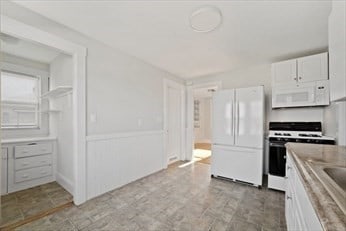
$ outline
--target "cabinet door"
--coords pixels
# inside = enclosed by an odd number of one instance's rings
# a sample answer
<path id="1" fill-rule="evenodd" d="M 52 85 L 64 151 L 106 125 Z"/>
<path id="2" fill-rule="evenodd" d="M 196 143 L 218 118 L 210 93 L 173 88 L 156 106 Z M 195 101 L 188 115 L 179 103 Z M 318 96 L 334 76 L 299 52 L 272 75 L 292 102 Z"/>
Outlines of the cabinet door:
<path id="1" fill-rule="evenodd" d="M 7 184 L 8 164 L 8 152 L 7 148 L 1 148 L 1 153 L 2 157 L 1 162 L 1 195 L 3 195 L 7 193 Z"/>
<path id="2" fill-rule="evenodd" d="M 275 63 L 272 64 L 272 81 L 273 85 L 281 84 L 294 83 L 297 81 L 297 68 L 296 59 L 291 59 L 293 60 L 289 60 Z"/>
<path id="3" fill-rule="evenodd" d="M 235 107 L 235 116 L 236 120 L 235 125 L 235 145 L 240 147 L 261 148 L 263 147 L 263 143 L 264 111 L 264 91 L 262 86 L 258 87 L 244 88 L 236 89 L 235 100 L 236 98 Z"/>
<path id="4" fill-rule="evenodd" d="M 301 82 L 307 82 L 319 80 L 327 80 L 328 78 L 328 53 L 323 53 L 321 54 L 320 54 L 309 56 L 304 57 L 297 59 L 298 69 L 298 81 Z"/>
<path id="5" fill-rule="evenodd" d="M 346 95 L 346 12 L 346 5 L 345 1 L 333 1 L 332 6 L 332 10 L 329 19 L 329 28 L 328 26 L 329 33 L 329 37 L 328 41 L 329 45 L 329 67 L 330 89 L 330 97 L 331 101 L 345 99 Z"/>
<path id="6" fill-rule="evenodd" d="M 232 89 L 230 90 L 225 90 L 219 91 L 214 93 L 213 98 L 213 113 L 212 117 L 213 131 L 212 137 L 214 145 L 215 144 L 234 145 L 234 115 L 233 117 L 234 111 L 234 90 Z"/>
<path id="7" fill-rule="evenodd" d="M 242 181 L 255 184 L 256 185 L 262 185 L 263 163 L 263 155 L 261 150 L 234 147 L 218 145 L 212 145 L 212 156 L 211 173 L 214 175 Z"/>

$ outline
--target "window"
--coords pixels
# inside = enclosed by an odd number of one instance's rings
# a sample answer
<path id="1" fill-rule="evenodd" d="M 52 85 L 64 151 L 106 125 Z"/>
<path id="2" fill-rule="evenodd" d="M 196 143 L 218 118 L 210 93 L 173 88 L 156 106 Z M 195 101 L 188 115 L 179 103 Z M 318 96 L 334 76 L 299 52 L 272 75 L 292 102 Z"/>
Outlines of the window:
<path id="1" fill-rule="evenodd" d="M 39 127 L 39 99 L 40 89 L 39 85 L 40 81 L 38 77 L 17 73 L 10 72 L 6 71 L 1 71 L 1 111 L 2 115 L 1 122 L 1 128 L 28 128 Z"/>

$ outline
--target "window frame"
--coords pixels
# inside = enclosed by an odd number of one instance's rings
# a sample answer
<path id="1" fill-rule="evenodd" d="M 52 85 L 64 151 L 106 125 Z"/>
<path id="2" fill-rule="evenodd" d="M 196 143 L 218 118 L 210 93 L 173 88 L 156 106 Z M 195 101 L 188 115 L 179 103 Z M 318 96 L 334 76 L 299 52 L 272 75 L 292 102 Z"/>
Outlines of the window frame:
<path id="1" fill-rule="evenodd" d="M 26 72 L 13 71 L 6 68 L 4 68 L 0 70 L 0 82 L 2 77 L 1 72 L 6 72 L 12 74 L 20 75 L 28 77 L 37 79 L 37 86 L 38 90 L 37 101 L 36 114 L 36 118 L 35 125 L 22 125 L 12 126 L 14 125 L 8 126 L 3 126 L 2 121 L 0 121 L 0 126 L 2 130 L 10 130 L 31 129 L 41 129 L 42 122 L 41 119 L 41 108 L 42 104 L 41 100 L 42 90 L 42 79 L 40 75 L 36 75 L 25 73 Z M 3 101 L 1 98 L 1 108 L 3 104 L 11 104 L 31 105 L 35 105 L 26 102 L 10 101 Z"/>

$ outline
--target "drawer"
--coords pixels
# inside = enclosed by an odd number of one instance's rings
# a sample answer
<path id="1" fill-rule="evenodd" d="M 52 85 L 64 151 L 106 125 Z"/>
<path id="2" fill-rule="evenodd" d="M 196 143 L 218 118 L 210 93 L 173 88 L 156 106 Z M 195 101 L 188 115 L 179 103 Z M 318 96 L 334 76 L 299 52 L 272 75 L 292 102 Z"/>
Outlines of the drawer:
<path id="1" fill-rule="evenodd" d="M 45 155 L 35 156 L 23 158 L 15 159 L 15 168 L 16 172 L 18 170 L 31 168 L 36 167 L 48 165 L 51 165 L 52 163 L 52 156 L 51 154 L 47 154 Z"/>
<path id="2" fill-rule="evenodd" d="M 43 177 L 47 176 L 52 175 L 52 166 L 42 166 L 44 167 L 30 168 L 32 169 L 20 170 L 15 172 L 15 183 L 19 183 L 25 181 L 27 181 Z"/>
<path id="3" fill-rule="evenodd" d="M 42 144 L 26 145 L 15 146 L 15 158 L 18 158 L 32 156 L 46 154 L 52 153 L 53 150 L 52 143 L 40 143 Z"/>

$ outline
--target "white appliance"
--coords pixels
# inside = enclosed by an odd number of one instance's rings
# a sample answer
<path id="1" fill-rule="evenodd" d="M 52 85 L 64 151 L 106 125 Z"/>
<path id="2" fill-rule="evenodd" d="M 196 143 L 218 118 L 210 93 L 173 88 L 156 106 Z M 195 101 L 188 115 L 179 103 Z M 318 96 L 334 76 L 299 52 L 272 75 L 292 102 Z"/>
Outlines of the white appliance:
<path id="1" fill-rule="evenodd" d="M 335 142 L 334 138 L 330 137 L 322 136 L 322 122 L 269 122 L 269 165 L 268 184 L 268 188 L 284 191 L 286 190 L 286 151 L 285 144 L 288 142 L 304 143 L 321 144 L 329 144 L 333 145 Z"/>
<path id="2" fill-rule="evenodd" d="M 330 104 L 329 95 L 329 80 L 323 80 L 321 81 L 316 81 L 303 83 L 287 84 L 274 86 L 272 89 L 272 108 L 292 107 L 315 106 L 321 106 Z"/>
<path id="3" fill-rule="evenodd" d="M 213 93 L 213 116 L 212 154 L 211 173 L 213 178 L 218 176 L 228 178 L 253 184 L 256 186 L 262 186 L 263 162 L 263 144 L 264 122 L 264 90 L 263 86 L 224 90 Z"/>

